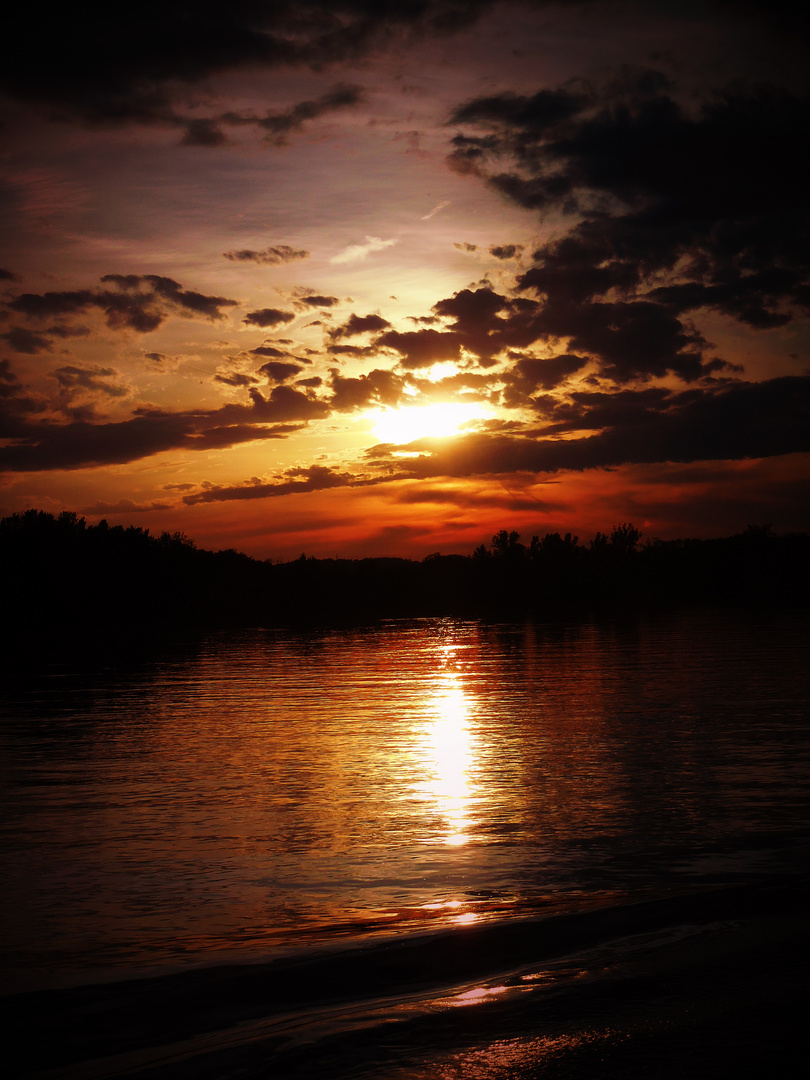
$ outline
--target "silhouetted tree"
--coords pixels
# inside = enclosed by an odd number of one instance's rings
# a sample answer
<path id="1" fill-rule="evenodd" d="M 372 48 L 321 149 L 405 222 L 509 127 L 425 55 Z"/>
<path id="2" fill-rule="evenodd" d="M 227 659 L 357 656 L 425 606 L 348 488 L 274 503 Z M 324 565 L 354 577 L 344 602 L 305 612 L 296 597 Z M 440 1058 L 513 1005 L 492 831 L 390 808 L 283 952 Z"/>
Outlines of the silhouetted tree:
<path id="1" fill-rule="evenodd" d="M 516 530 L 508 531 L 504 528 L 492 537 L 492 552 L 495 558 L 508 560 L 513 562 L 522 559 L 526 552 L 525 546 L 520 543 L 520 535 Z"/>
<path id="2" fill-rule="evenodd" d="M 648 540 L 641 544 L 641 532 L 630 523 L 614 525 L 610 534 L 598 532 L 587 546 L 569 533 L 533 536 L 527 548 L 516 530 L 502 529 L 470 556 L 431 554 L 420 563 L 404 559 L 325 560 L 304 556 L 286 563 L 255 560 L 232 549 L 216 552 L 199 549 L 182 531 L 151 536 L 147 528 L 112 526 L 104 519 L 94 527 L 70 510 L 56 515 L 33 509 L 0 520 L 0 625 L 12 638 L 22 626 L 34 631 L 83 629 L 75 636 L 129 626 L 149 629 L 181 623 L 195 626 L 434 614 L 539 614 L 571 606 L 670 603 L 807 602 L 810 598 L 810 537 L 803 534 L 776 537 L 768 526 L 751 526 L 738 535 L 721 539 Z"/>
<path id="3" fill-rule="evenodd" d="M 617 552 L 623 555 L 631 554 L 636 551 L 641 537 L 641 532 L 630 523 L 613 526 L 609 542 L 611 547 Z"/>

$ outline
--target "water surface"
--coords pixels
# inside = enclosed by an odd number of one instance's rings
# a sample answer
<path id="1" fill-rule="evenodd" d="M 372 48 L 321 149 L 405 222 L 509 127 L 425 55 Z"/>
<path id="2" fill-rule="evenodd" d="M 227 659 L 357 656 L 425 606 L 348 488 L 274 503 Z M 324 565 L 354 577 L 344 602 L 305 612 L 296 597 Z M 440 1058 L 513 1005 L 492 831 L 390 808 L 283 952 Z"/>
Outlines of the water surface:
<path id="1" fill-rule="evenodd" d="M 4 886 L 0 956 L 7 991 L 71 985 L 236 961 L 254 961 L 376 939 L 521 918 L 775 873 L 802 863 L 810 797 L 808 621 L 804 614 L 683 613 L 600 622 L 503 624 L 433 619 L 307 632 L 272 629 L 222 633 L 104 668 L 50 661 L 36 675 L 7 679 L 0 717 Z"/>

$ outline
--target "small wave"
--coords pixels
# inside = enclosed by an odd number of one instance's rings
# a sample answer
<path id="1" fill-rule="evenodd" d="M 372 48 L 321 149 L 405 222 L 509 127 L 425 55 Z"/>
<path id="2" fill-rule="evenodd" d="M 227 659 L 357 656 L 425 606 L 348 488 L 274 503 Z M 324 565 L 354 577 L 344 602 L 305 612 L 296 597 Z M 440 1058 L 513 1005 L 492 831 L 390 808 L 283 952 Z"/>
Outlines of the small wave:
<path id="1" fill-rule="evenodd" d="M 307 1062 L 317 1060 L 327 1043 L 339 1058 L 320 1075 L 389 1076 L 402 1053 L 389 1044 L 393 1030 L 413 1048 L 422 1043 L 438 1055 L 458 1038 L 459 1021 L 447 1019 L 462 1013 L 477 1017 L 460 1023 L 469 1040 L 527 1037 L 529 1008 L 536 1020 L 540 1000 L 548 1023 L 556 1031 L 569 1015 L 571 995 L 596 986 L 589 1009 L 596 1018 L 608 1011 L 616 983 L 606 995 L 604 982 L 621 969 L 626 991 L 628 974 L 649 966 L 654 954 L 682 955 L 684 941 L 696 939 L 752 920 L 776 917 L 784 927 L 786 914 L 806 911 L 806 890 L 802 882 L 782 881 L 736 886 L 587 909 L 540 918 L 513 919 L 370 941 L 359 947 L 316 950 L 266 963 L 212 968 L 98 986 L 28 993 L 4 999 L 4 1009 L 16 1042 L 15 1059 L 26 1063 L 20 1075 L 76 1080 L 127 1075 L 228 1076 L 219 1066 L 197 1072 L 200 1063 L 232 1057 L 245 1075 L 255 1075 L 245 1060 L 286 1061 L 290 1071 L 275 1071 L 273 1075 L 309 1075 Z M 358 1044 L 384 1047 L 388 1072 L 356 1072 Z M 579 1009 L 579 1034 L 586 1018 Z"/>

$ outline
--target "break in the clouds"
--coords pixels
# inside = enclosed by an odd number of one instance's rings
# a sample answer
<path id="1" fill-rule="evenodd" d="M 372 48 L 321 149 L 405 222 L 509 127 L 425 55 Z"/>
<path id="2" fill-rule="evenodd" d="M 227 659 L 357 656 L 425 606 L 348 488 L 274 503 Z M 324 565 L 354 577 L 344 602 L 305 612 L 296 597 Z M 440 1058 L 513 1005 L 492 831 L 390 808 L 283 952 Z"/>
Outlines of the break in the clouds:
<path id="1" fill-rule="evenodd" d="M 553 473 L 564 470 L 578 471 L 631 464 L 762 458 L 810 451 L 810 376 L 780 378 L 757 384 L 745 383 L 699 391 L 626 391 L 621 395 L 604 394 L 576 395 L 571 405 L 549 404 L 549 424 L 539 436 L 473 434 L 454 439 L 418 440 L 407 447 L 414 455 L 402 458 L 392 447 L 382 445 L 369 450 L 369 458 L 395 467 L 398 475 L 412 477 L 456 477 L 516 473 Z M 560 439 L 559 434 L 590 429 L 598 429 L 598 433 Z"/>

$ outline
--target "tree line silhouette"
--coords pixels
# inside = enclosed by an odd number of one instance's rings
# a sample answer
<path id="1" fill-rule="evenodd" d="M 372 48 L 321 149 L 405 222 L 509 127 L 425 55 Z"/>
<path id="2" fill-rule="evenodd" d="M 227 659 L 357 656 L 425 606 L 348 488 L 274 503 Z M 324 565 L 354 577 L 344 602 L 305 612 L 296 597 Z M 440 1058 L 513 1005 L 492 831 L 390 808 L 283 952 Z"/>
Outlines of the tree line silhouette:
<path id="1" fill-rule="evenodd" d="M 518 532 L 503 529 L 469 555 L 432 554 L 420 561 L 399 558 L 323 559 L 304 556 L 286 563 L 255 559 L 234 550 L 203 550 L 181 532 L 152 535 L 146 528 L 88 524 L 72 511 L 56 515 L 33 509 L 0 520 L 0 594 L 5 632 L 88 628 L 100 633 L 129 629 L 136 634 L 171 625 L 283 625 L 292 622 L 432 615 L 537 616 L 593 608 L 609 610 L 641 605 L 765 603 L 806 604 L 810 598 L 810 536 L 801 533 L 776 536 L 768 526 L 749 526 L 744 532 L 723 539 L 646 540 L 632 523 L 619 524 L 583 544 L 569 533 L 534 536 L 524 545 Z"/>

